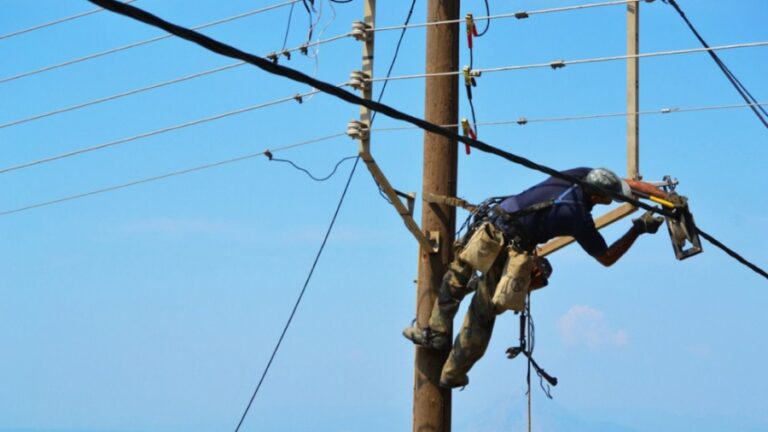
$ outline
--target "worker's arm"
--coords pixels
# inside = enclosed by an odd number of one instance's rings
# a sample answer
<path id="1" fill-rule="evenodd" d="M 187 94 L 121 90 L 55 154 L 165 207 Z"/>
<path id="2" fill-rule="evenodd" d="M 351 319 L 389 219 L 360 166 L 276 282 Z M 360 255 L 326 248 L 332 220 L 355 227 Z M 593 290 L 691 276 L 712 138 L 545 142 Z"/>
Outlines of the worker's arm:
<path id="1" fill-rule="evenodd" d="M 619 260 L 630 248 L 641 233 L 634 224 L 626 233 L 611 245 L 600 255 L 595 256 L 595 259 L 603 265 L 609 267 Z"/>
<path id="2" fill-rule="evenodd" d="M 610 246 L 602 254 L 594 256 L 600 263 L 607 267 L 611 266 L 621 258 L 630 248 L 638 237 L 644 233 L 656 233 L 663 220 L 661 217 L 655 217 L 651 211 L 644 213 L 640 218 L 632 220 L 633 224 L 627 232 Z"/>

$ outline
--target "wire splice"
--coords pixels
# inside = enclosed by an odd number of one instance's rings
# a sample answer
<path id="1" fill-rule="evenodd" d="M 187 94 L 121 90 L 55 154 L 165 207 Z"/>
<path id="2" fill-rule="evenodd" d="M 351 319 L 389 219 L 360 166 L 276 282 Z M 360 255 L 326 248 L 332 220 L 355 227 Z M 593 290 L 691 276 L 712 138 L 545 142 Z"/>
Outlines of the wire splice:
<path id="1" fill-rule="evenodd" d="M 558 69 L 563 68 L 567 65 L 566 64 L 564 60 L 555 60 L 557 61 L 553 61 L 550 63 L 550 67 L 554 70 Z"/>
<path id="2" fill-rule="evenodd" d="M 472 13 L 467 13 L 465 17 L 466 28 L 468 48 L 471 50 L 473 49 L 473 36 L 478 37 L 479 36 L 473 17 Z"/>

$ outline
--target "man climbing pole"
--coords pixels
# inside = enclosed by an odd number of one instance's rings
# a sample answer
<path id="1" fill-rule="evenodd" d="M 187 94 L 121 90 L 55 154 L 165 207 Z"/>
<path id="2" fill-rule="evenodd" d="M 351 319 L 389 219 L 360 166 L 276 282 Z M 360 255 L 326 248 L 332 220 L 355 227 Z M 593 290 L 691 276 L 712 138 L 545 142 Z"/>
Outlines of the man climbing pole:
<path id="1" fill-rule="evenodd" d="M 611 266 L 625 254 L 642 233 L 656 233 L 663 220 L 649 212 L 632 221 L 632 227 L 609 247 L 596 228 L 591 213 L 594 204 L 611 204 L 612 198 L 601 193 L 600 189 L 631 197 L 631 190 L 669 200 L 685 199 L 676 195 L 669 195 L 652 185 L 641 181 L 623 180 L 606 168 L 576 168 L 562 172 L 580 179 L 596 189 L 586 188 L 552 177 L 516 195 L 488 199 L 474 209 L 470 229 L 455 245 L 455 257 L 445 274 L 427 326 L 413 325 L 403 330 L 403 335 L 414 343 L 428 349 L 451 350 L 440 377 L 440 386 L 447 388 L 464 387 L 469 381 L 467 374 L 474 363 L 481 358 L 488 346 L 496 316 L 506 310 L 522 311 L 529 291 L 545 285 L 551 269 L 547 261 L 535 255 L 536 246 L 558 236 L 572 236 L 587 253 L 605 266 Z M 471 291 L 475 292 L 461 328 L 451 349 L 450 337 L 454 317 L 463 298 Z"/>

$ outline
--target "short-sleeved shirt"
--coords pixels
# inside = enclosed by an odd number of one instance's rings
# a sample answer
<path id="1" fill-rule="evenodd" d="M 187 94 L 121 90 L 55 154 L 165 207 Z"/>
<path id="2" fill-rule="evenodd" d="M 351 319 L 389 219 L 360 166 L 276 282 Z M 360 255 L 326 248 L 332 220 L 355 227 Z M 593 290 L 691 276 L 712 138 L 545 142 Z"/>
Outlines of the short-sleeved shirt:
<path id="1" fill-rule="evenodd" d="M 550 200 L 557 200 L 553 206 L 525 216 L 521 216 L 518 221 L 528 240 L 536 244 L 544 243 L 557 236 L 572 236 L 590 256 L 598 256 L 604 253 L 607 248 L 606 242 L 595 226 L 591 213 L 593 205 L 580 187 L 560 179 L 550 178 L 526 190 L 519 194 L 508 197 L 499 204 L 502 209 L 509 213 L 524 209 L 532 205 Z M 561 172 L 583 180 L 591 168 L 575 168 Z"/>

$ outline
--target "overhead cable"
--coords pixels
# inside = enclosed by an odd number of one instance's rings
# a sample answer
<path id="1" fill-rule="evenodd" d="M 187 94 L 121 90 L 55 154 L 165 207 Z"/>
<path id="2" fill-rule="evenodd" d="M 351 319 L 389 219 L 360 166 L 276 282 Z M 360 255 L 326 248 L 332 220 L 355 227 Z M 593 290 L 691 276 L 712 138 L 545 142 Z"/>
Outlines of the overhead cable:
<path id="1" fill-rule="evenodd" d="M 621 0 L 619 1 L 612 1 L 553 8 L 528 11 L 522 11 L 492 15 L 474 17 L 475 21 L 484 20 L 490 21 L 496 19 L 514 18 L 521 19 L 527 18 L 532 15 L 563 12 L 609 6 L 623 5 L 650 0 Z M 454 24 L 467 22 L 465 18 L 460 19 L 446 20 L 412 24 L 377 27 L 370 30 L 375 32 L 395 30 L 405 28 L 415 28 Z M 485 33 L 486 29 L 481 33 Z"/>
<path id="2" fill-rule="evenodd" d="M 707 240 L 714 245 L 722 250 L 727 254 L 742 264 L 750 268 L 755 272 L 768 279 L 768 273 L 753 263 L 747 260 L 737 253 L 731 249 L 726 246 L 718 240 L 697 227 L 697 231 L 699 235 Z"/>
<path id="3" fill-rule="evenodd" d="M 6 34 L 0 35 L 0 40 L 11 38 L 23 34 L 32 32 L 66 22 L 75 20 L 80 18 L 98 13 L 104 11 L 103 7 L 87 11 L 41 24 L 15 31 Z M 137 0 L 125 0 L 125 3 L 131 3 Z"/>
<path id="4" fill-rule="evenodd" d="M 68 112 L 133 95 L 139 94 L 148 91 L 205 76 L 221 72 L 248 64 L 242 61 L 231 64 L 210 69 L 169 80 L 134 89 L 124 92 L 88 101 L 19 119 L 0 124 L 0 129 L 10 127 L 63 113 Z M 309 44 L 307 47 L 320 45 L 344 38 L 349 36 L 350 32 L 342 35 L 338 35 L 327 39 L 319 40 Z M 288 52 L 298 51 L 304 48 L 304 44 L 302 46 L 294 48 L 282 50 L 279 54 L 284 54 Z M 273 52 L 271 55 L 277 57 L 277 53 Z"/>
<path id="5" fill-rule="evenodd" d="M 243 62 L 235 63 L 191 74 L 170 80 L 157 83 L 124 92 L 61 108 L 0 124 L 0 129 L 6 128 L 75 110 L 80 109 L 144 92 L 190 80 L 200 77 L 213 74 L 238 67 L 248 63 Z"/>
<path id="6" fill-rule="evenodd" d="M 150 25 L 156 26 L 218 54 L 246 61 L 267 72 L 306 84 L 355 105 L 362 105 L 369 109 L 381 112 L 389 117 L 414 124 L 429 132 L 463 143 L 478 150 L 496 155 L 514 163 L 585 188 L 591 188 L 617 201 L 626 202 L 649 211 L 669 217 L 676 217 L 669 211 L 655 207 L 635 199 L 626 197 L 622 194 L 586 184 L 583 180 L 559 171 L 555 169 L 489 145 L 479 140 L 463 136 L 453 131 L 410 115 L 381 103 L 365 99 L 331 84 L 308 76 L 297 70 L 276 64 L 254 55 L 242 51 L 189 29 L 168 22 L 141 9 L 112 0 L 88 0 L 93 3 Z"/>
<path id="7" fill-rule="evenodd" d="M 246 408 L 239 421 L 234 432 L 239 432 L 245 418 L 254 400 L 260 389 L 291 323 L 302 299 L 327 242 L 347 193 L 352 179 L 359 161 L 359 157 L 357 157 L 348 178 L 337 205 L 329 226 L 326 232 L 320 247 L 311 266 L 302 288 L 278 340 L 274 348 L 267 364 L 249 401 Z"/>
<path id="8" fill-rule="evenodd" d="M 591 58 L 572 60 L 556 60 L 551 62 L 478 69 L 472 71 L 476 73 L 488 73 L 539 68 L 546 68 L 559 69 L 568 65 L 572 65 L 613 61 L 640 58 L 676 55 L 742 48 L 751 48 L 768 46 L 768 41 L 760 41 L 756 42 L 752 42 L 717 46 L 705 48 L 696 48 L 653 52 L 630 55 L 623 55 Z M 389 77 L 372 78 L 366 81 L 373 82 L 377 82 L 391 80 L 401 80 L 431 77 L 460 75 L 464 71 L 447 71 L 441 72 L 417 74 Z"/>
<path id="9" fill-rule="evenodd" d="M 748 90 L 720 58 L 715 51 L 709 51 L 709 54 L 737 91 L 747 103 L 753 104 L 751 107 L 753 111 L 766 128 L 768 128 L 768 112 L 760 106 L 755 104 L 757 101 Z M 662 0 L 672 6 L 684 21 L 695 36 L 704 47 L 708 48 L 709 46 L 690 21 L 675 0 Z"/>
<path id="10" fill-rule="evenodd" d="M 529 123 L 541 123 L 584 120 L 617 117 L 624 117 L 632 115 L 658 115 L 689 112 L 709 111 L 742 108 L 748 108 L 753 104 L 729 104 L 725 105 L 715 105 L 705 106 L 664 108 L 655 110 L 650 110 L 634 112 L 623 112 L 592 114 L 534 118 L 520 117 L 516 119 L 499 120 L 495 121 L 478 122 L 477 124 L 481 126 L 494 126 L 515 124 L 523 126 Z M 398 126 L 394 127 L 372 128 L 370 132 L 381 132 L 411 130 L 420 130 L 419 126 Z M 447 124 L 439 126 L 446 128 L 452 128 L 459 127 L 459 124 Z M 761 106 L 768 106 L 768 102 L 760 103 Z"/>
<path id="11" fill-rule="evenodd" d="M 0 211 L 0 216 L 4 216 L 29 210 L 48 206 L 113 191 L 174 177 L 188 174 L 263 156 L 268 152 L 275 153 L 290 149 L 346 136 L 346 133 L 342 132 L 296 143 L 273 148 L 255 153 L 251 153 L 236 157 L 167 173 L 163 174 L 131 181 L 87 192 L 75 194 L 51 200 L 41 202 L 3 211 Z"/>
<path id="12" fill-rule="evenodd" d="M 193 126 L 218 120 L 228 117 L 276 105 L 294 100 L 299 100 L 315 94 L 320 93 L 320 90 L 313 90 L 308 92 L 274 100 L 203 118 L 175 125 L 104 143 L 88 147 L 81 148 L 71 151 L 48 157 L 3 168 L 0 168 L 0 174 L 4 174 L 10 172 L 58 160 L 111 147 L 169 132 L 178 130 Z"/>
<path id="13" fill-rule="evenodd" d="M 0 84 L 31 76 L 52 70 L 79 63 L 148 44 L 173 37 L 173 34 L 166 34 L 103 51 L 33 70 L 6 77 L 0 79 Z M 193 27 L 196 30 L 200 30 L 265 12 L 294 3 L 300 0 L 290 0 L 285 2 L 258 9 L 253 10 L 200 25 Z"/>

